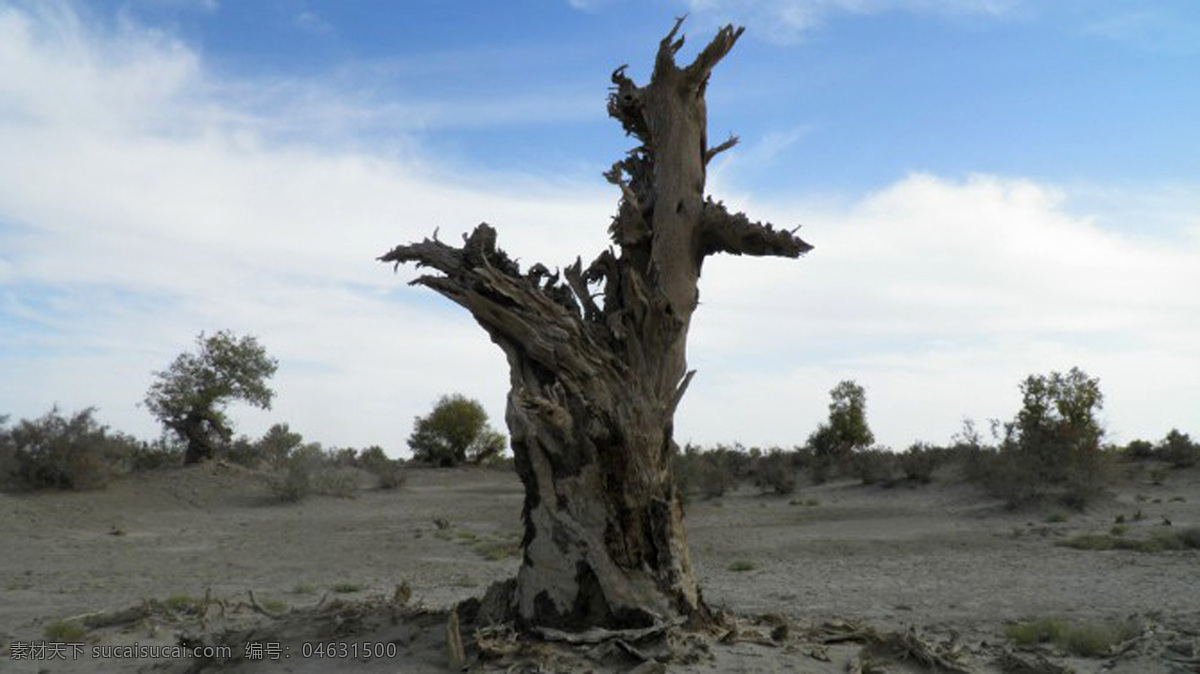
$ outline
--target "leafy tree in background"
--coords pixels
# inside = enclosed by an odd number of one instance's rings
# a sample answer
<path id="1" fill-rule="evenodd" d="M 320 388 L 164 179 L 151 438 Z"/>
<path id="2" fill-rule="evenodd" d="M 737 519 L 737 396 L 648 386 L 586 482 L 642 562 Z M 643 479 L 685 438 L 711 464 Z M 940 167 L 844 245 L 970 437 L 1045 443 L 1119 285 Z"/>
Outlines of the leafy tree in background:
<path id="1" fill-rule="evenodd" d="M 414 459 L 441 466 L 454 466 L 469 460 L 475 463 L 480 463 L 501 454 L 505 448 L 506 438 L 488 425 L 488 415 L 481 404 L 460 394 L 441 396 L 429 415 L 416 418 L 413 432 L 408 440 Z"/>
<path id="2" fill-rule="evenodd" d="M 830 391 L 829 418 L 809 438 L 808 443 L 814 453 L 814 478 L 819 482 L 823 481 L 830 467 L 836 464 L 844 470 L 848 467 L 853 451 L 866 448 L 875 441 L 866 419 L 866 390 L 852 379 L 841 382 Z"/>
<path id="3" fill-rule="evenodd" d="M 228 443 L 232 437 L 232 429 L 223 409 L 232 401 L 243 401 L 259 408 L 269 409 L 274 393 L 265 382 L 276 373 L 278 364 L 252 336 L 239 337 L 228 331 L 221 331 L 209 337 L 202 333 L 196 338 L 197 353 L 181 353 L 166 370 L 156 372 L 143 404 L 166 428 L 179 436 L 187 445 L 184 462 L 190 464 L 213 456 L 218 447 Z"/>
<path id="4" fill-rule="evenodd" d="M 1012 506 L 1051 492 L 1060 494 L 1068 505 L 1082 507 L 1100 492 L 1107 482 L 1108 463 L 1101 447 L 1104 431 L 1097 416 L 1104 403 L 1098 380 L 1076 367 L 1065 373 L 1053 372 L 1048 375 L 1030 375 L 1020 384 L 1022 407 L 1013 421 L 1003 424 L 1002 433 L 995 431 L 1001 440 L 999 452 L 980 475 L 987 485 Z"/>
<path id="5" fill-rule="evenodd" d="M 1181 432 L 1177 429 L 1172 429 L 1159 444 L 1159 453 L 1164 460 L 1168 461 L 1176 468 L 1183 468 L 1195 465 L 1200 457 L 1200 445 L 1193 442 L 1188 434 Z"/>
<path id="6" fill-rule="evenodd" d="M 288 423 L 277 423 L 270 427 L 259 440 L 257 444 L 261 457 L 273 465 L 282 465 L 289 457 L 292 452 L 304 444 L 304 440 L 301 434 L 291 431 Z"/>

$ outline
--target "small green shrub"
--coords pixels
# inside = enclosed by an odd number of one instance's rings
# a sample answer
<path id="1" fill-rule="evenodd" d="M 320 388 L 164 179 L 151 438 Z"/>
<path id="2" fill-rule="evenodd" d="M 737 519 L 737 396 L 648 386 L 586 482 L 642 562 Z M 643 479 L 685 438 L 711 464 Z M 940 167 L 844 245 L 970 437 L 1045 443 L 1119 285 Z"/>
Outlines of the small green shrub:
<path id="1" fill-rule="evenodd" d="M 172 612 L 193 615 L 198 615 L 204 612 L 204 601 L 186 594 L 169 596 L 162 604 Z"/>
<path id="2" fill-rule="evenodd" d="M 753 570 L 757 568 L 756 564 L 747 560 L 736 560 L 729 565 L 728 570 L 734 572 L 744 572 Z"/>
<path id="3" fill-rule="evenodd" d="M 44 635 L 47 640 L 58 643 L 73 643 L 82 642 L 86 637 L 87 633 L 87 629 L 78 623 L 73 621 L 58 620 L 48 624 L 44 630 Z"/>
<path id="4" fill-rule="evenodd" d="M 736 485 L 736 478 L 717 457 L 709 454 L 704 454 L 697 468 L 696 476 L 697 485 L 704 498 L 711 499 L 722 496 Z"/>
<path id="5" fill-rule="evenodd" d="M 398 489 L 405 483 L 407 476 L 399 461 L 389 460 L 385 463 L 379 465 L 369 470 L 378 478 L 378 488 L 384 490 L 393 490 Z"/>
<path id="6" fill-rule="evenodd" d="M 876 484 L 891 485 L 896 481 L 899 471 L 899 464 L 896 455 L 887 450 L 878 447 L 856 451 L 852 456 L 852 466 L 853 474 L 861 480 L 864 485 L 872 485 Z"/>
<path id="7" fill-rule="evenodd" d="M 1064 618 L 1043 618 L 1032 621 L 1008 624 L 1004 628 L 1005 637 L 1020 646 L 1051 643 L 1075 655 L 1082 657 L 1099 657 L 1111 653 L 1114 647 L 1138 636 L 1143 631 L 1141 626 L 1134 620 L 1116 621 L 1088 621 L 1073 623 Z"/>
<path id="8" fill-rule="evenodd" d="M 1021 623 L 1011 623 L 1004 626 L 1004 634 L 1010 641 L 1020 646 L 1026 646 L 1057 641 L 1066 628 L 1066 621 L 1059 618 L 1043 618 Z"/>
<path id="9" fill-rule="evenodd" d="M 20 489 L 36 490 L 42 489 L 89 490 L 105 487 L 113 475 L 121 471 L 126 456 L 136 451 L 140 443 L 128 436 L 110 431 L 94 419 L 95 408 L 87 408 L 69 417 L 62 415 L 56 407 L 36 420 L 22 420 L 11 428 L 6 428 L 6 418 L 0 418 L 0 464 L 6 468 L 7 475 L 0 475 L 0 481 Z"/>
<path id="10" fill-rule="evenodd" d="M 899 465 L 907 480 L 915 483 L 926 484 L 931 483 L 933 473 L 944 458 L 944 452 L 923 443 L 915 443 L 898 457 Z"/>
<path id="11" fill-rule="evenodd" d="M 490 540 L 477 543 L 474 547 L 474 551 L 487 561 L 498 561 L 519 556 L 520 551 L 519 542 L 515 540 Z"/>
<path id="12" fill-rule="evenodd" d="M 311 472 L 307 462 L 290 460 L 283 475 L 275 478 L 272 482 L 272 490 L 277 498 L 283 502 L 294 503 L 300 502 L 310 496 L 313 490 Z"/>
<path id="13" fill-rule="evenodd" d="M 312 489 L 316 494 L 346 498 L 354 497 L 358 489 L 358 472 L 356 468 L 334 467 L 325 466 L 317 469 L 312 476 Z"/>
<path id="14" fill-rule="evenodd" d="M 797 483 L 796 472 L 792 457 L 788 454 L 779 450 L 774 450 L 758 459 L 755 471 L 756 475 L 755 481 L 758 486 L 763 489 L 779 495 L 787 495 L 795 492 Z"/>
<path id="15" fill-rule="evenodd" d="M 350 582 L 341 582 L 333 585 L 331 588 L 332 591 L 339 594 L 345 594 L 356 593 L 362 590 L 364 588 L 361 584 Z"/>

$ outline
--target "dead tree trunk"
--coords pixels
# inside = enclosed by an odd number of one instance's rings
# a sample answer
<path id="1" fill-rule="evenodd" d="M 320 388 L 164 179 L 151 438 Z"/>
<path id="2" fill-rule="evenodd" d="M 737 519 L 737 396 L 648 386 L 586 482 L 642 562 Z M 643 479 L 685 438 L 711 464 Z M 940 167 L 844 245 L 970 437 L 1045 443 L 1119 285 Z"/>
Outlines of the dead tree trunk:
<path id="1" fill-rule="evenodd" d="M 442 272 L 415 279 L 467 309 L 506 355 L 512 375 L 506 416 L 518 473 L 525 488 L 523 558 L 512 602 L 519 622 L 528 627 L 565 630 L 652 628 L 686 620 L 703 624 L 709 616 L 692 571 L 682 513 L 671 470 L 674 413 L 694 373 L 686 369 L 686 336 L 698 298 L 697 283 L 704 257 L 717 252 L 797 257 L 812 248 L 794 235 L 728 212 L 722 203 L 704 199 L 705 167 L 715 155 L 735 145 L 735 137 L 712 148 L 706 142 L 705 88 L 711 71 L 733 46 L 743 29 L 723 27 L 690 65 L 678 68 L 674 57 L 685 41 L 676 37 L 681 19 L 660 44 L 649 85 L 638 87 L 617 68 L 607 111 L 642 143 L 605 175 L 623 194 L 609 232 L 620 253 L 608 249 L 585 268 L 579 259 L 558 274 L 537 263 L 525 273 L 496 245 L 496 230 L 482 223 L 457 248 L 434 239 L 396 247 L 379 259 L 397 264 L 411 262 Z"/>

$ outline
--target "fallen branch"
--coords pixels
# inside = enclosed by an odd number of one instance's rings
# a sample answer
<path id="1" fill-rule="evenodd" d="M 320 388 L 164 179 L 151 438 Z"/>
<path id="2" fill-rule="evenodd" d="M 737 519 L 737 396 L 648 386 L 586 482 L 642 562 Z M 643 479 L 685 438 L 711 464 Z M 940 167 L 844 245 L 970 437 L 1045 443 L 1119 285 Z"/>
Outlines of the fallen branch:
<path id="1" fill-rule="evenodd" d="M 569 632 L 543 627 L 534 627 L 533 631 L 545 640 L 562 642 L 572 644 L 597 644 L 612 640 L 619 640 L 627 642 L 635 642 L 664 633 L 668 630 L 683 624 L 684 620 L 679 618 L 664 622 L 646 628 L 622 630 L 612 630 L 601 628 L 593 628 L 580 632 Z"/>

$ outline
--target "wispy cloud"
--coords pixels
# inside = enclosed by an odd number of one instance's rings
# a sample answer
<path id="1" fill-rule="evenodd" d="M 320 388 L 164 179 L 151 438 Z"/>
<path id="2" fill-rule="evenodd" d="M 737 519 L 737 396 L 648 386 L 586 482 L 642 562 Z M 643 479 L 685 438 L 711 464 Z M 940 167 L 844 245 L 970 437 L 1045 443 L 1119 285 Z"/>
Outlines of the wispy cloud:
<path id="1" fill-rule="evenodd" d="M 878 14 L 890 12 L 927 13 L 946 15 L 986 15 L 999 17 L 1008 13 L 1020 4 L 1020 0 L 682 0 L 688 9 L 702 21 L 715 22 L 731 21 L 752 27 L 755 33 L 777 42 L 794 42 L 802 39 L 805 34 L 822 24 L 828 17 L 838 14 Z"/>
<path id="2" fill-rule="evenodd" d="M 1193 11 L 1193 17 L 1179 16 L 1179 12 L 1171 7 L 1149 4 L 1139 4 L 1135 10 L 1094 11 L 1095 16 L 1084 23 L 1082 34 L 1113 40 L 1151 51 L 1187 54 L 1194 54 L 1200 51 L 1200 15 Z"/>

